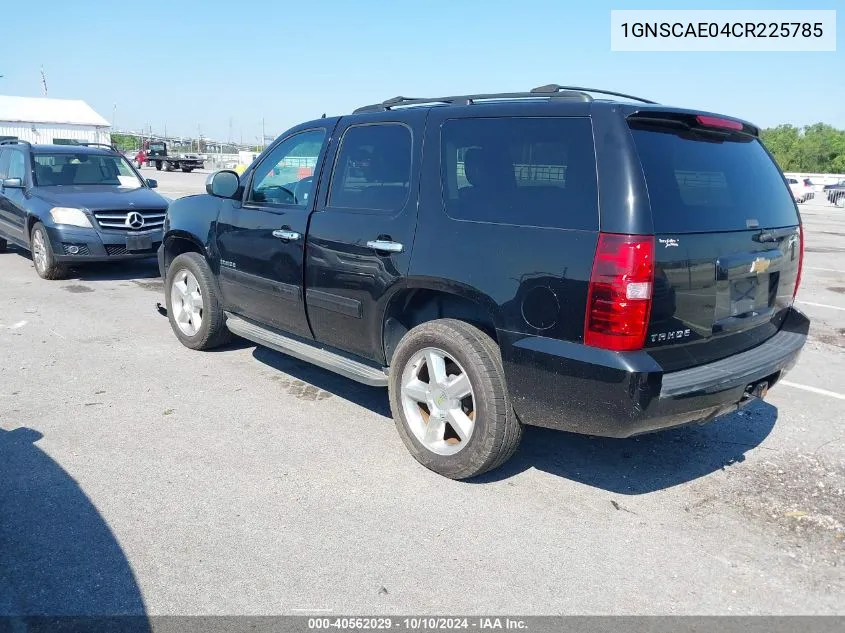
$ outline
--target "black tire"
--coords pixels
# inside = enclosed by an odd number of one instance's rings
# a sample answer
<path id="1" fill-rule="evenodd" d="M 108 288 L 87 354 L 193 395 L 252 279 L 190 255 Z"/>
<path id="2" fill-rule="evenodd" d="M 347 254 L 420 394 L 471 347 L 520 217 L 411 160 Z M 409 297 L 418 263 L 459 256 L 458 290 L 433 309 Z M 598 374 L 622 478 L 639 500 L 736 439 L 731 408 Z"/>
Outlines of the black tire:
<path id="1" fill-rule="evenodd" d="M 155 164 L 155 168 L 157 171 L 161 171 L 162 167 L 161 161 L 156 161 Z"/>
<path id="2" fill-rule="evenodd" d="M 467 479 L 499 467 L 514 454 L 522 437 L 522 427 L 513 410 L 509 397 L 499 348 L 490 336 L 468 323 L 451 319 L 442 319 L 428 322 L 414 328 L 405 335 L 395 350 L 391 364 L 389 383 L 390 405 L 399 435 L 412 455 L 424 466 L 450 479 Z M 474 396 L 474 428 L 464 447 L 453 455 L 441 455 L 425 447 L 418 439 L 409 424 L 402 405 L 401 386 L 403 372 L 414 354 L 429 346 L 443 351 L 463 368 L 471 383 Z"/>
<path id="3" fill-rule="evenodd" d="M 188 167 L 185 167 L 181 168 L 181 171 L 185 173 L 191 173 L 193 170 L 193 168 Z"/>
<path id="4" fill-rule="evenodd" d="M 175 334 L 182 344 L 191 349 L 200 350 L 208 350 L 225 344 L 231 340 L 231 334 L 225 324 L 225 318 L 216 284 L 207 261 L 200 253 L 189 252 L 177 256 L 169 266 L 165 283 L 165 300 L 170 324 Z M 181 271 L 186 269 L 195 277 L 202 296 L 202 322 L 196 333 L 191 336 L 182 331 L 177 323 L 172 303 L 171 291 L 174 280 Z"/>
<path id="5" fill-rule="evenodd" d="M 48 280 L 54 280 L 63 279 L 67 274 L 67 266 L 56 261 L 46 228 L 41 222 L 36 222 L 33 226 L 30 235 L 30 246 L 32 250 L 33 263 L 37 273 L 42 278 Z M 36 256 L 35 245 L 39 233 L 44 247 L 44 257 L 43 261 Z"/>
<path id="6" fill-rule="evenodd" d="M 1 238 L 0 239 L 0 253 L 4 252 L 7 250 L 8 244 L 6 240 Z"/>

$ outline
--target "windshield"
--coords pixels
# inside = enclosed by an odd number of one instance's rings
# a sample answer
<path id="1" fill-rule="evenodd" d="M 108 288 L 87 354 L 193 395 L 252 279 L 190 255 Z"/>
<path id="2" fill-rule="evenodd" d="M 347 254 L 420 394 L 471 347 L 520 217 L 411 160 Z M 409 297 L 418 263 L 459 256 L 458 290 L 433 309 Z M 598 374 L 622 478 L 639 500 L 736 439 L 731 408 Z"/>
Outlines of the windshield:
<path id="1" fill-rule="evenodd" d="M 69 186 L 92 185 L 113 186 L 132 189 L 143 187 L 143 182 L 132 169 L 124 157 L 116 155 L 105 155 L 85 153 L 41 153 L 33 155 L 33 175 L 36 186 Z"/>

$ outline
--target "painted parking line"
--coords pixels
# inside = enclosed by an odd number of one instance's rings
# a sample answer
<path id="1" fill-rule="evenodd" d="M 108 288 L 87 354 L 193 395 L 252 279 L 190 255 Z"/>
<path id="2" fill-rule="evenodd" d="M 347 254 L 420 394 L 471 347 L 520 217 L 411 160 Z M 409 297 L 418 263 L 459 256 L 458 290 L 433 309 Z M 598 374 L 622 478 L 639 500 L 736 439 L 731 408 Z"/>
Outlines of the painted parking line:
<path id="1" fill-rule="evenodd" d="M 785 380 L 782 380 L 777 383 L 790 387 L 833 398 L 841 400 L 845 400 L 845 394 L 842 394 L 822 389 Z"/>
<path id="2" fill-rule="evenodd" d="M 831 272 L 844 272 L 840 269 L 836 269 L 826 268 L 807 266 L 805 267 L 809 270 L 813 270 Z"/>
<path id="3" fill-rule="evenodd" d="M 837 310 L 845 311 L 845 307 L 836 306 L 825 304 L 810 302 L 801 300 L 797 300 L 797 302 L 806 305 Z"/>

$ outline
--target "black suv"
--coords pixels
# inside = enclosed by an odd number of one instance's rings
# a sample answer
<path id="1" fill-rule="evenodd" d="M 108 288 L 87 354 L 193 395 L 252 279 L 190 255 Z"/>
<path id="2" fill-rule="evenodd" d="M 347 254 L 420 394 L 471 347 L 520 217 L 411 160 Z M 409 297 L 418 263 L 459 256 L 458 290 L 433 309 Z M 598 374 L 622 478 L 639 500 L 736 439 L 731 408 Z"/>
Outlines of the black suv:
<path id="1" fill-rule="evenodd" d="M 153 257 L 161 242 L 162 227 L 168 200 L 151 190 L 157 186 L 156 181 L 143 179 L 124 157 L 110 146 L 91 143 L 76 145 L 34 145 L 18 140 L 0 141 L 0 251 L 4 250 L 9 242 L 31 251 L 36 272 L 44 279 L 58 279 L 64 277 L 69 264 Z"/>
<path id="2" fill-rule="evenodd" d="M 387 386 L 398 431 L 412 455 L 427 467 L 450 478 L 468 478 L 500 465 L 515 451 L 525 423 L 588 434 L 621 437 L 714 418 L 763 395 L 793 365 L 806 339 L 809 322 L 793 305 L 801 273 L 803 239 L 799 214 L 783 175 L 758 138 L 758 128 L 734 118 L 665 106 L 615 93 L 551 85 L 530 92 L 423 99 L 396 98 L 343 116 L 309 121 L 286 132 L 241 175 L 220 170 L 207 179 L 206 194 L 176 200 L 168 210 L 159 257 L 171 327 L 183 345 L 204 350 L 226 342 L 230 332 L 370 385 Z"/>

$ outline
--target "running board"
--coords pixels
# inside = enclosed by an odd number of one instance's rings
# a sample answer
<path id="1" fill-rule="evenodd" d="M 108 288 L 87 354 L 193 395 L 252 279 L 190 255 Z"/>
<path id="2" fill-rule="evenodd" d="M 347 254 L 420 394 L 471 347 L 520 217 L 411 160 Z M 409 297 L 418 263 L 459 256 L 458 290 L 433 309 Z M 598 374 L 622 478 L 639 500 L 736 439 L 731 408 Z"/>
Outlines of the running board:
<path id="1" fill-rule="evenodd" d="M 379 387 L 388 387 L 388 377 L 383 370 L 354 360 L 339 354 L 261 326 L 226 312 L 226 324 L 228 329 L 236 335 L 256 343 L 318 366 L 364 384 Z"/>

